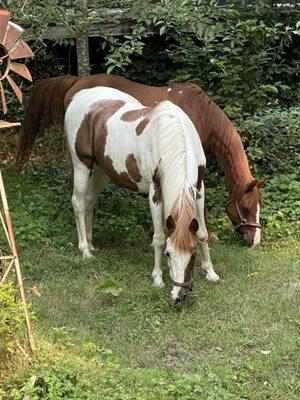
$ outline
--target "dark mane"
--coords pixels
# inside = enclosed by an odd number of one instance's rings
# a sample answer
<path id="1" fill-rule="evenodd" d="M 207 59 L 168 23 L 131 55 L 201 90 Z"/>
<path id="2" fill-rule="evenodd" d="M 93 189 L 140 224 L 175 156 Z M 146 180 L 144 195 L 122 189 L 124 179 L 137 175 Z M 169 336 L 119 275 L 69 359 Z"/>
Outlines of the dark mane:
<path id="1" fill-rule="evenodd" d="M 200 129 L 206 132 L 209 136 L 205 145 L 206 152 L 213 154 L 218 160 L 225 174 L 227 183 L 227 187 L 229 191 L 233 190 L 238 194 L 244 191 L 245 187 L 253 178 L 249 168 L 248 160 L 244 150 L 242 141 L 235 127 L 226 115 L 217 105 L 198 85 L 189 83 L 180 84 L 184 92 L 183 99 L 196 114 L 195 117 L 200 123 Z"/>

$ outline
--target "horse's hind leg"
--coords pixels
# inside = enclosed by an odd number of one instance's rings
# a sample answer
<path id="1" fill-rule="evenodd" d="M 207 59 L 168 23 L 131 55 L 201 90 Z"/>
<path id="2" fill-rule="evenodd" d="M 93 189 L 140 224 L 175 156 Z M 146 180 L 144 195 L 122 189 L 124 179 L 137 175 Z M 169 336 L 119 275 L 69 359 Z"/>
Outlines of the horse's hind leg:
<path id="1" fill-rule="evenodd" d="M 86 209 L 85 220 L 87 239 L 90 251 L 96 250 L 95 249 L 92 242 L 92 228 L 93 214 L 96 203 L 99 195 L 109 180 L 109 179 L 104 173 L 100 166 L 94 164 L 93 171 L 89 180 L 88 187 L 86 195 Z"/>
<path id="2" fill-rule="evenodd" d="M 154 199 L 155 191 L 153 186 L 151 184 L 149 192 L 149 200 L 152 218 L 154 230 L 152 245 L 153 245 L 155 252 L 155 265 L 152 274 L 154 280 L 154 284 L 159 287 L 163 287 L 164 285 L 162 278 L 162 270 L 161 265 L 162 251 L 165 246 L 165 236 L 163 226 L 163 206 L 162 201 L 155 202 Z"/>
<path id="3" fill-rule="evenodd" d="M 85 220 L 86 206 L 86 196 L 88 188 L 88 184 L 90 175 L 90 170 L 84 164 L 79 161 L 74 162 L 74 183 L 72 199 L 72 203 L 74 210 L 77 228 L 78 234 L 79 245 L 78 246 L 79 250 L 82 252 L 84 257 L 90 257 L 91 255 L 87 239 Z"/>

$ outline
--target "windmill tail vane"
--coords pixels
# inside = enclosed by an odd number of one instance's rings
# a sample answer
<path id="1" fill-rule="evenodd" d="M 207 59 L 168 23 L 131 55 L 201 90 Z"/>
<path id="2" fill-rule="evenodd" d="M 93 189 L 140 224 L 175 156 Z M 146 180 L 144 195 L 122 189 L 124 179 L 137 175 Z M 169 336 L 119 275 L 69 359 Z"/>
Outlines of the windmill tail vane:
<path id="1" fill-rule="evenodd" d="M 0 96 L 3 114 L 7 114 L 7 104 L 5 94 L 6 85 L 11 88 L 21 104 L 23 100 L 22 92 L 10 74 L 14 73 L 30 81 L 33 81 L 31 75 L 25 64 L 21 63 L 15 61 L 29 57 L 33 57 L 34 54 L 28 45 L 21 38 L 25 30 L 18 25 L 10 21 L 10 11 L 6 10 L 0 10 Z"/>

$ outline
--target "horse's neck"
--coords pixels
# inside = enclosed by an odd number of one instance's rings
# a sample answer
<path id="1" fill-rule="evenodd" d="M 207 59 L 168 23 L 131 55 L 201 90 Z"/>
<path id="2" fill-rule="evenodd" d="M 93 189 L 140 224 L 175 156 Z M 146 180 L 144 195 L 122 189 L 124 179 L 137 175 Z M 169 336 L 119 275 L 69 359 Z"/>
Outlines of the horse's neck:
<path id="1" fill-rule="evenodd" d="M 215 124 L 207 121 L 205 129 L 206 135 L 208 135 L 209 151 L 212 155 L 214 155 L 220 164 L 224 172 L 225 176 L 227 189 L 231 198 L 237 196 L 244 190 L 246 185 L 253 179 L 249 167 L 249 165 L 242 141 L 236 129 L 224 114 L 221 124 Z"/>
<path id="2" fill-rule="evenodd" d="M 240 194 L 252 178 L 247 157 L 245 153 L 242 141 L 236 129 L 225 114 L 202 90 L 197 96 L 197 106 L 199 112 L 197 117 L 199 122 L 198 129 L 202 130 L 201 138 L 205 152 L 213 155 L 219 162 L 225 174 L 227 189 L 230 197 L 234 197 Z"/>
<path id="3" fill-rule="evenodd" d="M 243 191 L 246 186 L 252 179 L 252 175 L 250 171 L 247 157 L 240 137 L 235 127 L 230 123 L 225 124 L 224 128 L 217 131 L 210 132 L 210 151 L 216 158 L 219 162 L 224 172 L 225 176 L 227 189 L 230 197 L 234 197 Z"/>

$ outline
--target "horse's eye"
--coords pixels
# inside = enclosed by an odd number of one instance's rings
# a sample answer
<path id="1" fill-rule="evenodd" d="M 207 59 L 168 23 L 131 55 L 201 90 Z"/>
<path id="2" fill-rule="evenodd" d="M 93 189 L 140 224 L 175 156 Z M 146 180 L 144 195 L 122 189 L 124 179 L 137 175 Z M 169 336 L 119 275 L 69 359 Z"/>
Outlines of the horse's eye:
<path id="1" fill-rule="evenodd" d="M 167 257 L 170 257 L 170 254 L 167 250 L 165 253 Z"/>

